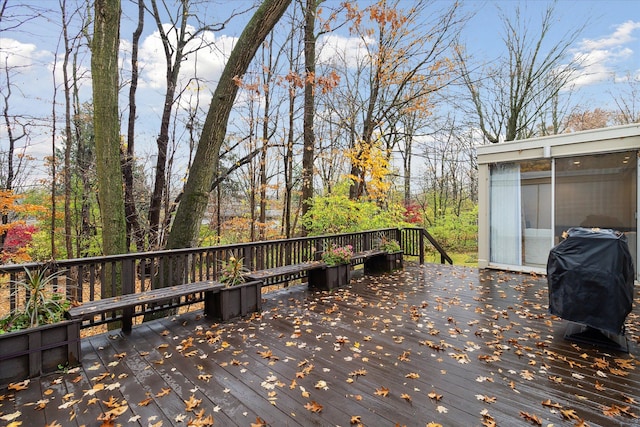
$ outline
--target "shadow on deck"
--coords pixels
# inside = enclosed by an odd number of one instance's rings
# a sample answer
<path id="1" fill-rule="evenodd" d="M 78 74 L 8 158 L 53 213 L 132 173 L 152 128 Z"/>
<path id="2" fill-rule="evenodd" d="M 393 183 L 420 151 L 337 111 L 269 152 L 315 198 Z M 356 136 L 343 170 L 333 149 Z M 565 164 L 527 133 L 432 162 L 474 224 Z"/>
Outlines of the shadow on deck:
<path id="1" fill-rule="evenodd" d="M 0 390 L 0 419 L 3 423 L 22 422 L 22 426 L 53 425 L 96 425 L 112 423 L 125 425 L 308 426 L 313 425 L 424 426 L 431 422 L 447 426 L 498 425 L 587 425 L 591 426 L 640 425 L 640 312 L 638 299 L 627 321 L 628 355 L 571 343 L 562 338 L 568 323 L 547 314 L 547 285 L 544 277 L 439 265 L 409 266 L 400 273 L 354 279 L 349 287 L 332 293 L 311 293 L 303 285 L 266 295 L 262 316 L 216 325 L 196 312 L 138 325 L 130 335 L 103 334 L 83 340 L 83 367 L 33 380 L 19 390 Z"/>

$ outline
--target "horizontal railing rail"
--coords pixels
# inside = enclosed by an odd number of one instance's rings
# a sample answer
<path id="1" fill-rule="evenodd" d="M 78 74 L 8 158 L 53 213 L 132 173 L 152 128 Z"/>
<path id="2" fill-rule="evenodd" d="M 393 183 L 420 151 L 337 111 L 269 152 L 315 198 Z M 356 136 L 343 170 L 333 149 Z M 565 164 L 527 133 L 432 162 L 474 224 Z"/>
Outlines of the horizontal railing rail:
<path id="1" fill-rule="evenodd" d="M 46 263 L 31 263 L 15 265 L 0 265 L 0 298 L 9 300 L 8 309 L 12 311 L 22 303 L 27 296 L 15 283 L 25 277 L 25 269 L 31 270 L 46 269 L 51 273 L 58 272 L 53 285 L 55 291 L 63 293 L 68 299 L 82 303 L 120 294 L 129 294 L 150 289 L 208 280 L 218 280 L 221 272 L 221 263 L 233 257 L 242 258 L 246 271 L 257 271 L 315 260 L 318 253 L 333 245 L 340 246 L 351 245 L 356 253 L 374 249 L 383 238 L 398 240 L 406 256 L 417 256 L 422 265 L 425 259 L 425 236 L 442 255 L 442 262 L 451 260 L 423 228 L 409 228 L 403 229 L 391 228 L 359 232 L 242 243 L 207 247 L 178 249 L 63 260 Z M 0 317 L 6 314 L 6 310 L 0 310 Z M 283 279 L 283 286 L 288 286 L 287 281 Z"/>

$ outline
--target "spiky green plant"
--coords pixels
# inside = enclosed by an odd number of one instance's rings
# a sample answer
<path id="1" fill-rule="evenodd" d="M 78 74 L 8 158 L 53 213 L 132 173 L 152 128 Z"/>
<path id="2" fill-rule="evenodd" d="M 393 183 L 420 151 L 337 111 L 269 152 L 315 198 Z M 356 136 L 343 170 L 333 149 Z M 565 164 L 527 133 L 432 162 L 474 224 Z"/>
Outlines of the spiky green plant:
<path id="1" fill-rule="evenodd" d="M 48 268 L 43 268 L 33 271 L 25 268 L 25 274 L 23 279 L 12 282 L 16 287 L 12 295 L 17 296 L 24 291 L 26 298 L 22 308 L 17 309 L 0 320 L 0 331 L 5 332 L 23 329 L 57 322 L 63 320 L 65 311 L 69 308 L 70 304 L 63 294 L 54 290 L 54 284 L 57 277 L 64 273 L 63 269 L 50 274 Z"/>

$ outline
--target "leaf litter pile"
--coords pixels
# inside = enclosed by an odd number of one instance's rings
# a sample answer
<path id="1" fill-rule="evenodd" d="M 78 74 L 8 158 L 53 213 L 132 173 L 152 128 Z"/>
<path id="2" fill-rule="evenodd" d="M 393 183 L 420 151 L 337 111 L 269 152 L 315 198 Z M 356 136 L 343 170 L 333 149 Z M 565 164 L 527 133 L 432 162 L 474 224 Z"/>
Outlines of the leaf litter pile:
<path id="1" fill-rule="evenodd" d="M 626 323 L 630 354 L 618 353 L 563 340 L 566 322 L 547 314 L 548 297 L 545 277 L 436 265 L 421 267 L 413 265 L 398 273 L 356 278 L 349 287 L 332 292 L 309 292 L 304 285 L 268 294 L 261 315 L 217 325 L 196 313 L 145 323 L 126 336 L 110 333 L 83 339 L 83 368 L 72 368 L 53 375 L 12 384 L 0 391 L 0 425 L 15 426 L 119 425 L 164 426 L 280 426 L 284 425 L 391 426 L 525 425 L 542 426 L 591 426 L 640 425 L 640 319 L 637 298 Z"/>

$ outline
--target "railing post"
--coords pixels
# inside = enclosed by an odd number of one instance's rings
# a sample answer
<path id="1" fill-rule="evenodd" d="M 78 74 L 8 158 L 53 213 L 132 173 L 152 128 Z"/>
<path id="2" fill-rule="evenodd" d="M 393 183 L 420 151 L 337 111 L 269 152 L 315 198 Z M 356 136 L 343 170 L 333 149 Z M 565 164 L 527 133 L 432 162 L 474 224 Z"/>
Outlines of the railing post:
<path id="1" fill-rule="evenodd" d="M 425 261 L 425 248 L 424 239 L 426 236 L 426 232 L 427 231 L 420 227 L 419 232 L 419 249 L 420 247 L 419 254 L 419 261 L 420 265 L 423 265 Z"/>
<path id="2" fill-rule="evenodd" d="M 123 295 L 135 293 L 135 260 L 130 258 L 122 260 L 122 291 Z M 123 308 L 122 327 L 122 332 L 127 333 L 131 332 L 133 321 L 133 308 Z"/>
<path id="3" fill-rule="evenodd" d="M 251 256 L 252 254 L 251 247 L 247 248 L 248 247 L 243 247 L 240 252 L 239 256 L 243 261 L 243 268 L 246 270 L 251 270 Z"/>

